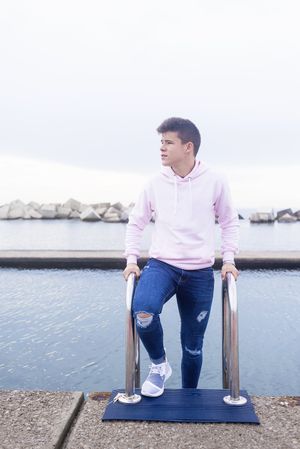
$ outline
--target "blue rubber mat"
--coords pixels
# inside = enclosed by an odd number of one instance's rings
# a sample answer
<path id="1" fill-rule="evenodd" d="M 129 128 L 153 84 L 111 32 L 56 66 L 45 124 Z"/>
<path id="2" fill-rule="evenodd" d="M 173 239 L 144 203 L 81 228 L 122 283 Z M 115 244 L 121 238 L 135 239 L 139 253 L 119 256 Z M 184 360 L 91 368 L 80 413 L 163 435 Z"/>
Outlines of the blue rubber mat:
<path id="1" fill-rule="evenodd" d="M 125 390 L 115 390 L 113 391 L 101 421 L 111 420 L 152 421 L 177 422 L 193 422 L 222 423 L 246 423 L 259 424 L 259 420 L 255 413 L 250 397 L 245 390 L 239 393 L 246 398 L 248 402 L 242 406 L 231 406 L 224 403 L 223 397 L 230 393 L 228 390 L 187 389 L 165 389 L 164 394 L 157 398 L 142 397 L 141 401 L 136 404 L 123 404 L 118 401 L 114 403 L 113 398 L 119 393 Z M 136 394 L 140 394 L 140 390 L 136 388 Z"/>

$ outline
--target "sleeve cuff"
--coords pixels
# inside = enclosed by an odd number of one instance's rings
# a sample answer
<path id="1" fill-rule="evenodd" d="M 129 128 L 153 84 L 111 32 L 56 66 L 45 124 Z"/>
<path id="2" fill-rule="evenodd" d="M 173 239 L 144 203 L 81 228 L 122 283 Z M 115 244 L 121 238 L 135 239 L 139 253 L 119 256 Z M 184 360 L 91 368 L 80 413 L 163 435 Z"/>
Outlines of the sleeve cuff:
<path id="1" fill-rule="evenodd" d="M 235 265 L 234 256 L 235 255 L 231 252 L 225 252 L 223 255 L 223 263 L 230 263 Z"/>
<path id="2" fill-rule="evenodd" d="M 132 264 L 130 263 L 137 264 L 137 256 L 133 255 L 129 255 L 127 258 L 127 264 Z"/>

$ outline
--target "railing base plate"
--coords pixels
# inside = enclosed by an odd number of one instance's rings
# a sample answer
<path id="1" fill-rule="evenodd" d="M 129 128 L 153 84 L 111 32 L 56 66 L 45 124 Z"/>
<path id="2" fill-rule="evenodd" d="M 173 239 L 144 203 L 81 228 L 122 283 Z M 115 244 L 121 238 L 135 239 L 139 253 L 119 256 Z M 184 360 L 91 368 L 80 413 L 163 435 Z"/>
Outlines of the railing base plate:
<path id="1" fill-rule="evenodd" d="M 223 400 L 226 404 L 236 406 L 241 406 L 246 404 L 247 403 L 247 399 L 242 396 L 238 396 L 240 397 L 237 399 L 232 398 L 230 395 L 223 397 Z"/>
<path id="2" fill-rule="evenodd" d="M 128 396 L 124 393 L 125 394 L 120 394 L 118 398 L 116 399 L 120 402 L 126 404 L 135 404 L 141 401 L 141 396 L 136 394 L 132 395 L 133 396 Z"/>
<path id="3" fill-rule="evenodd" d="M 250 397 L 245 390 L 241 390 L 239 394 L 247 399 L 247 403 L 242 407 L 229 406 L 223 400 L 224 396 L 230 394 L 230 391 L 222 389 L 216 390 L 195 389 L 191 388 L 175 389 L 170 389 L 166 388 L 163 395 L 156 397 L 150 397 L 142 396 L 142 400 L 134 406 L 128 405 L 128 406 L 118 402 L 113 403 L 118 393 L 124 394 L 124 389 L 117 390 L 113 390 L 102 419 L 104 421 L 127 421 L 178 422 L 229 423 L 238 423 L 259 424 L 259 420 L 255 413 Z M 136 389 L 135 393 L 141 395 L 140 389 Z"/>

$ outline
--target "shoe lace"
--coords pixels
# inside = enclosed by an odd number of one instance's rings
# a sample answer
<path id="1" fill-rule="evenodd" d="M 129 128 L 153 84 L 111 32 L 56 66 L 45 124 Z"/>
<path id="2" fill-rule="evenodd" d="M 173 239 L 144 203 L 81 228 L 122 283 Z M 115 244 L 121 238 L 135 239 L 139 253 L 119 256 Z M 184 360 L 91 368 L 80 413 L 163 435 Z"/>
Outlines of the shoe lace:
<path id="1" fill-rule="evenodd" d="M 157 365 L 153 364 L 149 366 L 150 368 L 150 374 L 159 374 L 160 376 L 164 376 L 166 371 L 165 364 L 161 364 Z"/>

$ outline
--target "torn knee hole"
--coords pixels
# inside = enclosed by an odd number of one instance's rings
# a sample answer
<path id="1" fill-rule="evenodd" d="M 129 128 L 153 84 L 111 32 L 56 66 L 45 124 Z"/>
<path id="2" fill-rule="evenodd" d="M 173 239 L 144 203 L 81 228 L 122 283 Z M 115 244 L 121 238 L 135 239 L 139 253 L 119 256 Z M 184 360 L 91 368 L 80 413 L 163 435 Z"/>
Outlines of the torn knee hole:
<path id="1" fill-rule="evenodd" d="M 153 319 L 153 315 L 146 313 L 137 313 L 136 316 L 136 322 L 138 327 L 144 328 L 148 327 L 151 323 Z"/>
<path id="2" fill-rule="evenodd" d="M 151 314 L 145 313 L 139 313 L 136 315 L 140 318 L 146 318 L 150 316 L 151 316 Z"/>
<path id="3" fill-rule="evenodd" d="M 201 355 L 202 351 L 201 349 L 191 349 L 186 346 L 185 347 L 185 351 L 191 356 L 192 356 L 196 357 Z"/>

